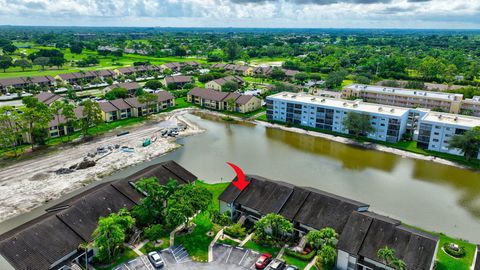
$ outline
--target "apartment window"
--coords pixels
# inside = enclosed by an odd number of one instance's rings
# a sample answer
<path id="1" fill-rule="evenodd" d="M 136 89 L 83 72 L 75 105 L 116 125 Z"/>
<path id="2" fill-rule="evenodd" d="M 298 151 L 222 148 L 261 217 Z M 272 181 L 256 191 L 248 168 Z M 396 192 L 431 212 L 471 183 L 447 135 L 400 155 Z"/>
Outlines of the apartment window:
<path id="1" fill-rule="evenodd" d="M 383 123 L 381 123 L 380 126 L 382 126 L 382 127 L 386 125 Z"/>
<path id="2" fill-rule="evenodd" d="M 439 140 L 438 139 L 434 139 L 431 141 L 435 142 L 439 142 Z"/>
<path id="3" fill-rule="evenodd" d="M 439 132 L 434 132 L 434 135 L 439 135 Z"/>

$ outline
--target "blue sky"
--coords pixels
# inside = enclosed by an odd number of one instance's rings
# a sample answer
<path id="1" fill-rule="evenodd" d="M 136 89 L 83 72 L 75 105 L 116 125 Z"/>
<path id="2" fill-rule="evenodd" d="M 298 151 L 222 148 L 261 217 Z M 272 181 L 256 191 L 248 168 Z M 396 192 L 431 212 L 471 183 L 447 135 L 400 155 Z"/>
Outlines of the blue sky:
<path id="1" fill-rule="evenodd" d="M 172 27 L 262 27 L 331 28 L 423 28 L 480 29 L 480 0 L 0 0 L 0 25 L 47 25 L 70 26 L 149 26 Z"/>

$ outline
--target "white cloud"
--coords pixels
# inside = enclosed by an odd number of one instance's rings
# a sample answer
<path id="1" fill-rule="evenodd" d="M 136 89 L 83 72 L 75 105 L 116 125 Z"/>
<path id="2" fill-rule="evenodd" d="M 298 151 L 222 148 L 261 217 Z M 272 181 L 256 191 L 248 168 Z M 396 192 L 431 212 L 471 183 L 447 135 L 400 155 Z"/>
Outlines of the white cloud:
<path id="1" fill-rule="evenodd" d="M 0 0 L 0 24 L 52 25 L 147 26 L 182 26 L 205 27 L 233 26 L 244 27 L 379 27 L 446 28 L 480 28 L 480 1 L 475 0 L 315 0 L 155 0 Z"/>

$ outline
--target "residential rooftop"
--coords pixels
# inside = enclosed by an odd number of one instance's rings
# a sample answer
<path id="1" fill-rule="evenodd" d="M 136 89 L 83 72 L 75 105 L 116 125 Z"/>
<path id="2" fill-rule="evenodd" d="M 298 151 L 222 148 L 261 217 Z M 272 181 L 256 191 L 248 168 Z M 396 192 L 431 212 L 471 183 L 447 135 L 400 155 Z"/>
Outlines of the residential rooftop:
<path id="1" fill-rule="evenodd" d="M 388 87 L 375 85 L 352 84 L 345 87 L 347 89 L 351 89 L 365 91 L 369 92 L 384 93 L 393 93 L 399 95 L 409 96 L 414 97 L 425 97 L 438 99 L 445 100 L 455 101 L 459 101 L 463 99 L 463 94 L 458 94 L 439 92 L 420 90 L 401 88 Z"/>
<path id="2" fill-rule="evenodd" d="M 471 128 L 478 126 L 480 126 L 480 118 L 471 116 L 468 116 L 456 114 L 451 114 L 447 113 L 437 112 L 430 111 L 422 120 L 441 124 L 446 124 L 457 125 L 466 127 Z"/>
<path id="3" fill-rule="evenodd" d="M 380 114 L 391 116 L 402 116 L 406 113 L 408 113 L 409 109 L 400 107 L 383 105 L 380 104 L 368 103 L 358 100 L 353 101 L 349 100 L 322 97 L 306 94 L 298 93 L 282 92 L 270 96 L 267 98 L 303 103 L 307 104 L 325 106 L 335 108 L 343 109 L 347 109 L 360 112 L 364 112 Z"/>

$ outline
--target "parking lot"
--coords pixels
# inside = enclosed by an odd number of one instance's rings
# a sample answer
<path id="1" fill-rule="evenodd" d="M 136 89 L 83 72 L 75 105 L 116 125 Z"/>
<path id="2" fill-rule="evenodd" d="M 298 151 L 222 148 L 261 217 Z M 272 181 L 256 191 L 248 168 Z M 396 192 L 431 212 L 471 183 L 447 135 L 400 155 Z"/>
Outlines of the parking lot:
<path id="1" fill-rule="evenodd" d="M 213 261 L 209 263 L 203 263 L 193 262 L 186 251 L 182 246 L 177 246 L 161 251 L 161 255 L 166 265 L 161 269 L 182 270 L 216 270 L 220 269 L 225 270 L 238 270 L 255 269 L 255 263 L 260 255 L 258 252 L 247 249 L 220 244 L 215 244 L 213 248 Z M 114 269 L 117 270 L 156 270 L 149 261 L 147 256 L 144 255 L 121 265 Z"/>

